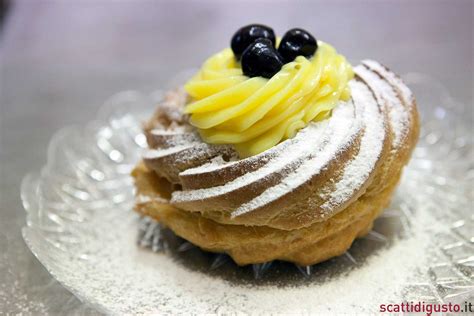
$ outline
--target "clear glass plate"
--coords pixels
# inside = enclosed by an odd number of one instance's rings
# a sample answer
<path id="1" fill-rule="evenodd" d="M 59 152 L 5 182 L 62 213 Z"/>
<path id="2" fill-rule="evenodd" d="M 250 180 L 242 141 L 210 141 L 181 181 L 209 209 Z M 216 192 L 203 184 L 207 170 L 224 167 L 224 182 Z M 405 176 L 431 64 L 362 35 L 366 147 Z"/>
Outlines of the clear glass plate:
<path id="1" fill-rule="evenodd" d="M 474 250 L 474 218 L 472 210 L 474 169 L 472 164 L 473 150 L 471 128 L 472 109 L 454 101 L 440 84 L 420 73 L 403 76 L 416 95 L 422 118 L 422 135 L 392 204 L 376 222 L 373 231 L 367 236 L 356 241 L 346 254 L 311 267 L 298 267 L 282 261 L 238 268 L 227 256 L 206 253 L 159 227 L 157 223 L 141 218 L 133 212 L 134 192 L 130 171 L 139 159 L 146 142 L 141 130 L 141 122 L 150 115 L 161 96 L 160 91 L 149 95 L 131 91 L 120 93 L 108 100 L 95 120 L 84 126 L 64 128 L 54 136 L 49 147 L 47 164 L 40 172 L 27 175 L 22 184 L 22 200 L 27 213 L 27 224 L 23 230 L 24 239 L 37 258 L 56 279 L 84 302 L 103 312 L 116 314 L 166 312 L 218 313 L 233 312 L 337 312 L 341 313 L 378 312 L 379 304 L 404 301 L 447 302 L 462 302 L 473 297 Z"/>

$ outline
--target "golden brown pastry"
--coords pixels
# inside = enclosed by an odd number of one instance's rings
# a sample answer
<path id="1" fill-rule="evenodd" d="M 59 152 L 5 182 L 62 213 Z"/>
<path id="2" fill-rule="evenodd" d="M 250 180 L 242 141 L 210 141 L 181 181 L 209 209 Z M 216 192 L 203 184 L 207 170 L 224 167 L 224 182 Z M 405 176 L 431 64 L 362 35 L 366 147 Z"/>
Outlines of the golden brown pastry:
<path id="1" fill-rule="evenodd" d="M 136 211 L 157 220 L 180 236 L 205 250 L 228 253 L 239 265 L 258 263 L 279 259 L 303 265 L 310 265 L 344 253 L 356 238 L 369 233 L 375 219 L 389 203 L 404 166 L 407 162 L 418 138 L 419 124 L 415 101 L 409 89 L 395 74 L 377 62 L 368 60 L 353 69 L 355 75 L 353 79 L 347 78 L 347 98 L 339 98 L 316 119 L 311 119 L 306 126 L 300 126 L 267 149 L 255 154 L 262 142 L 261 137 L 239 143 L 211 143 L 221 135 L 235 135 L 223 128 L 242 126 L 243 122 L 234 120 L 210 127 L 204 126 L 216 117 L 192 113 L 191 117 L 185 113 L 193 97 L 182 90 L 171 91 L 144 127 L 149 149 L 133 172 L 137 189 Z"/>

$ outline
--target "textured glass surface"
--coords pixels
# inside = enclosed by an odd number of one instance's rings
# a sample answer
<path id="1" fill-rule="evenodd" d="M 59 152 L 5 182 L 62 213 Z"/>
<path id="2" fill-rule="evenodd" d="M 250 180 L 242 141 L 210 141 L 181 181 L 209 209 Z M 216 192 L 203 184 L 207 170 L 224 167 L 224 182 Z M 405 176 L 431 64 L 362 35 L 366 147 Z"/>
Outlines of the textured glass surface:
<path id="1" fill-rule="evenodd" d="M 459 125 L 461 115 L 472 115 L 472 109 L 456 102 L 441 85 L 420 73 L 403 76 L 417 97 L 422 120 L 422 134 L 410 164 L 406 169 L 392 204 L 376 222 L 372 233 L 356 241 L 345 255 L 311 267 L 298 267 L 282 261 L 238 268 L 227 256 L 203 252 L 150 220 L 141 218 L 132 211 L 134 200 L 133 182 L 129 174 L 146 144 L 140 124 L 151 112 L 162 95 L 158 92 L 149 96 L 134 92 L 122 92 L 108 100 L 94 121 L 85 126 L 66 128 L 58 132 L 50 142 L 47 164 L 40 172 L 27 175 L 22 184 L 22 198 L 27 214 L 27 225 L 23 231 L 24 238 L 31 250 L 54 277 L 79 298 L 101 311 L 115 313 L 138 312 L 188 312 L 265 311 L 282 311 L 286 298 L 313 293 L 314 286 L 322 286 L 337 278 L 344 284 L 345 277 L 374 262 L 373 258 L 401 242 L 410 240 L 421 229 L 429 232 L 429 244 L 414 250 L 425 260 L 411 270 L 401 267 L 399 273 L 413 275 L 396 296 L 396 300 L 423 300 L 427 302 L 464 301 L 473 295 L 474 250 L 474 218 L 472 210 L 474 172 L 472 163 L 473 149 L 469 126 Z M 312 301 L 303 299 L 293 311 L 312 311 L 315 307 Z M 351 311 L 373 311 L 376 307 L 360 302 Z M 358 291 L 374 286 L 361 278 Z M 344 295 L 349 299 L 356 294 L 350 289 Z M 412 241 L 406 247 L 418 247 Z M 387 303 L 382 294 L 379 303 Z"/>

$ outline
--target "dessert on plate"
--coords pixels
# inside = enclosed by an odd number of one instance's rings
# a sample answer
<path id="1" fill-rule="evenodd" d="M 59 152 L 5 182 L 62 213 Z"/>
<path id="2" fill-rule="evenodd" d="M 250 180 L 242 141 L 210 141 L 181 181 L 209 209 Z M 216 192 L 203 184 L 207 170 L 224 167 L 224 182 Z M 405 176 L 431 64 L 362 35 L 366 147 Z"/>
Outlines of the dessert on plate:
<path id="1" fill-rule="evenodd" d="M 344 253 L 356 238 L 368 233 L 378 215 L 387 207 L 418 138 L 419 122 L 415 101 L 411 92 L 398 76 L 377 61 L 365 60 L 354 67 L 329 44 L 315 39 L 310 33 L 302 29 L 291 29 L 280 38 L 267 26 L 255 24 L 238 29 L 231 41 L 231 46 L 210 57 L 196 74 L 182 87 L 169 92 L 144 127 L 149 148 L 132 173 L 137 189 L 136 211 L 155 219 L 181 237 L 207 251 L 228 253 L 238 265 L 260 263 L 278 259 L 305 265 L 314 264 Z"/>

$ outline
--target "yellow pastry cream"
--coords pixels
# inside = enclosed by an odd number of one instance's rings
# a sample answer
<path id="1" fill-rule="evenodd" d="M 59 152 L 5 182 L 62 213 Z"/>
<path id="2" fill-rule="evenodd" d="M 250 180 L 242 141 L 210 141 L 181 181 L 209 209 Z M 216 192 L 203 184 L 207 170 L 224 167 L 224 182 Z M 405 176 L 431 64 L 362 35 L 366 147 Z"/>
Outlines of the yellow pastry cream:
<path id="1" fill-rule="evenodd" d="M 350 97 L 350 90 L 348 83 L 353 77 L 352 67 L 343 56 L 338 54 L 332 46 L 319 40 L 317 52 L 310 59 L 300 55 L 293 61 L 286 64 L 270 79 L 262 77 L 248 77 L 243 74 L 241 66 L 229 47 L 210 57 L 195 76 L 184 86 L 191 99 L 184 111 L 190 115 L 190 123 L 197 128 L 203 141 L 213 144 L 233 144 L 242 158 L 258 154 L 293 136 L 311 122 L 326 119 L 340 100 L 347 101 Z"/>

